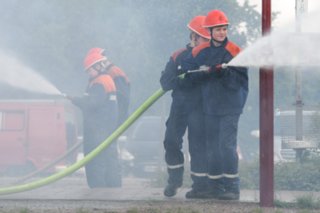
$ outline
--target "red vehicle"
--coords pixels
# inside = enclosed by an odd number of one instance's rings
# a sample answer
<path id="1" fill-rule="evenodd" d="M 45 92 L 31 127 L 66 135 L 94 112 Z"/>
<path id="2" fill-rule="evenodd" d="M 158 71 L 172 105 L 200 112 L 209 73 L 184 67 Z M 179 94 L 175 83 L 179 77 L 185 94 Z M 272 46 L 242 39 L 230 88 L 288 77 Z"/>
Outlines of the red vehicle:
<path id="1" fill-rule="evenodd" d="M 9 171 L 21 174 L 25 174 L 33 170 L 41 168 L 48 164 L 67 152 L 68 148 L 77 143 L 77 125 L 75 111 L 72 105 L 68 102 L 64 100 L 0 100 L 0 172 L 4 173 Z M 56 167 L 65 165 L 68 162 L 65 160 L 60 162 Z M 75 157 L 75 153 L 70 159 Z"/>

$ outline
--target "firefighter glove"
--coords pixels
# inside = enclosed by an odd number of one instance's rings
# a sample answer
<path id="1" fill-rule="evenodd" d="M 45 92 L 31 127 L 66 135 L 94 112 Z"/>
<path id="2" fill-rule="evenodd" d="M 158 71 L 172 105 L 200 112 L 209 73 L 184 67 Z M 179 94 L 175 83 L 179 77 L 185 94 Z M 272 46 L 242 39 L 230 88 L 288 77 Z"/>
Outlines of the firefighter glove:
<path id="1" fill-rule="evenodd" d="M 222 69 L 222 64 L 215 64 L 217 65 L 212 65 L 210 68 L 210 72 L 220 72 Z"/>

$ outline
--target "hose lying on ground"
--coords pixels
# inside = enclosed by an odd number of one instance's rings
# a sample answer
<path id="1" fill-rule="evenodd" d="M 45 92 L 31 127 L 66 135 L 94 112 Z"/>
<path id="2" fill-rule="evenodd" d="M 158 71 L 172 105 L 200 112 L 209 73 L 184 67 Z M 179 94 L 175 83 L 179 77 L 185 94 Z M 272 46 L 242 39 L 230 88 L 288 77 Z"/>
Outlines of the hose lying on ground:
<path id="1" fill-rule="evenodd" d="M 82 159 L 79 161 L 71 165 L 65 169 L 59 172 L 45 178 L 32 182 L 24 184 L 19 185 L 0 188 L 0 195 L 10 194 L 15 193 L 31 190 L 42 186 L 47 185 L 60 179 L 74 172 L 82 167 L 90 161 L 100 153 L 106 148 L 122 134 L 126 129 L 130 127 L 132 123 L 138 119 L 145 111 L 163 95 L 165 91 L 159 88 L 155 93 L 148 98 L 136 111 L 132 113 L 126 121 L 120 126 L 105 140 L 97 147 Z"/>
<path id="2" fill-rule="evenodd" d="M 12 185 L 17 184 L 18 184 L 22 183 L 31 178 L 35 176 L 40 173 L 45 171 L 52 167 L 63 160 L 67 157 L 69 157 L 69 155 L 74 153 L 83 143 L 84 142 L 80 141 L 79 142 L 73 145 L 67 152 L 55 159 L 51 162 L 43 167 L 38 169 L 31 173 L 24 176 L 12 183 Z"/>

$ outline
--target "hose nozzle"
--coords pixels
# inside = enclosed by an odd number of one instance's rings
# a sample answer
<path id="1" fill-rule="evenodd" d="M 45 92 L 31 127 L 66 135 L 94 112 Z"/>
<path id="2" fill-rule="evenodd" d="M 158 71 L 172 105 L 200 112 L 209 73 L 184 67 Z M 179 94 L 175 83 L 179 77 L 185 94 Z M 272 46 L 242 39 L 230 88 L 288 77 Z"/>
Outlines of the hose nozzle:
<path id="1" fill-rule="evenodd" d="M 222 65 L 221 63 L 221 68 L 224 69 L 226 69 L 228 66 L 228 64 L 224 63 Z"/>
<path id="2" fill-rule="evenodd" d="M 187 73 L 191 73 L 204 72 L 208 72 L 210 68 L 210 67 L 203 65 L 204 66 L 200 66 L 199 69 L 193 70 L 188 70 Z"/>

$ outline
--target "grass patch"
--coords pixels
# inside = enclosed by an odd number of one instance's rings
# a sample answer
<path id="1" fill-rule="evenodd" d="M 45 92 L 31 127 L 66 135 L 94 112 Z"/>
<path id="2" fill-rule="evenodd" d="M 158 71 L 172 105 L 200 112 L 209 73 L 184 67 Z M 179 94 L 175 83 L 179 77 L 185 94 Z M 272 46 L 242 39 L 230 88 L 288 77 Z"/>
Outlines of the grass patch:
<path id="1" fill-rule="evenodd" d="M 291 203 L 287 202 L 284 202 L 277 200 L 274 201 L 274 206 L 280 208 L 300 209 L 305 210 L 315 210 L 320 209 L 320 200 L 316 198 L 311 195 L 306 195 L 304 196 L 298 197 L 295 202 Z"/>
<path id="2" fill-rule="evenodd" d="M 298 208 L 307 209 L 320 209 L 320 200 L 318 199 L 317 199 L 311 195 L 305 195 L 307 196 L 302 196 L 296 199 L 296 203 Z"/>

